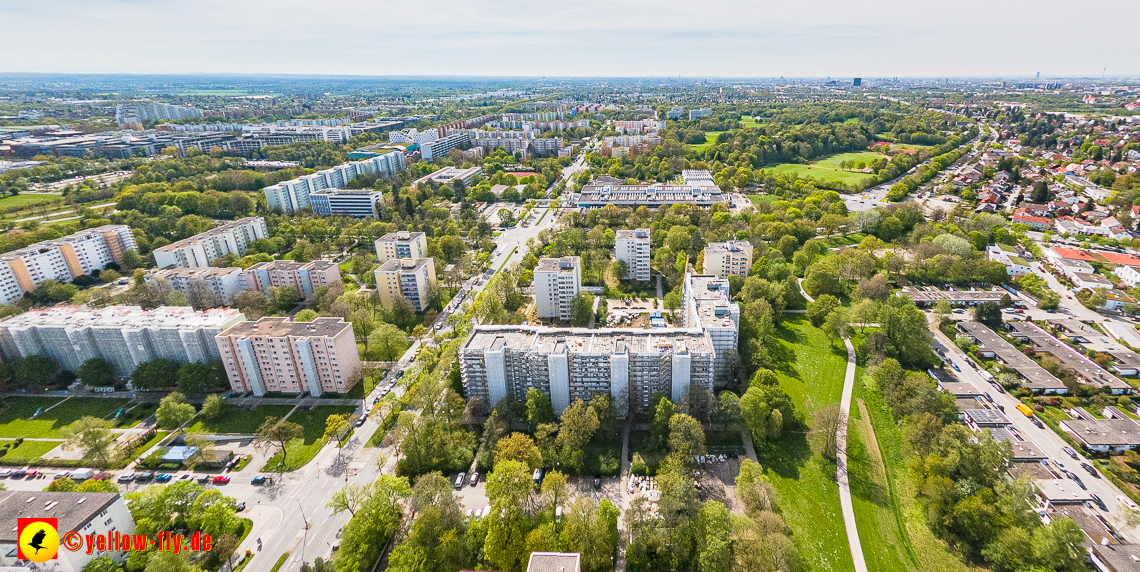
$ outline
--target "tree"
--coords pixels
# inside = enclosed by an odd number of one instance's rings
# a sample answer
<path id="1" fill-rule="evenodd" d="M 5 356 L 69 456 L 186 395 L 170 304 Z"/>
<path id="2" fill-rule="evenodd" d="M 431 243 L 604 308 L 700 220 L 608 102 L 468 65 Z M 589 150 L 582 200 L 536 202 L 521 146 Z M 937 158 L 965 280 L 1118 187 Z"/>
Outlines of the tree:
<path id="1" fill-rule="evenodd" d="M 158 408 L 155 413 L 156 420 L 159 426 L 165 429 L 171 430 L 180 427 L 191 420 L 194 416 L 196 412 L 194 406 L 186 402 L 186 398 L 182 393 L 176 392 L 172 392 L 161 400 Z"/>
<path id="2" fill-rule="evenodd" d="M 347 414 L 331 414 L 326 419 L 326 428 L 323 437 L 326 442 L 332 440 L 339 440 L 341 437 L 350 427 Z"/>
<path id="3" fill-rule="evenodd" d="M 562 425 L 555 442 L 565 462 L 572 467 L 580 470 L 583 460 L 583 450 L 592 438 L 599 426 L 599 422 L 596 412 L 590 408 L 579 398 L 562 412 Z"/>
<path id="4" fill-rule="evenodd" d="M 1108 300 L 1106 288 L 1097 288 L 1092 291 L 1092 295 L 1088 299 L 1088 303 L 1087 305 L 1093 308 L 1101 308 L 1105 306 Z"/>
<path id="5" fill-rule="evenodd" d="M 269 302 L 265 295 L 259 290 L 253 289 L 247 289 L 238 293 L 234 299 L 234 306 L 238 309 L 250 320 L 256 320 L 266 316 L 272 313 L 269 307 Z"/>
<path id="6" fill-rule="evenodd" d="M 528 389 L 526 403 L 527 421 L 532 431 L 542 424 L 551 423 L 555 422 L 555 414 L 550 399 L 541 391 L 533 387 Z"/>
<path id="7" fill-rule="evenodd" d="M 216 442 L 212 439 L 208 437 L 206 433 L 195 432 L 185 434 L 184 441 L 186 446 L 197 449 L 184 463 L 184 468 L 191 471 L 201 464 L 216 460 Z"/>
<path id="8" fill-rule="evenodd" d="M 15 376 L 18 381 L 37 387 L 42 387 L 46 386 L 59 370 L 59 366 L 56 361 L 48 357 L 40 355 L 30 355 L 20 360 L 15 368 Z"/>
<path id="9" fill-rule="evenodd" d="M 720 422 L 728 427 L 742 422 L 739 397 L 731 391 L 725 390 L 717 396 L 717 416 Z"/>
<path id="10" fill-rule="evenodd" d="M 794 419 L 791 401 L 787 394 L 777 387 L 753 385 L 748 388 L 740 401 L 741 413 L 752 434 L 754 441 L 758 444 L 763 444 L 769 439 L 779 438 L 785 423 Z"/>
<path id="11" fill-rule="evenodd" d="M 77 373 L 85 385 L 90 386 L 109 386 L 114 385 L 114 379 L 113 368 L 109 362 L 100 358 L 91 358 L 82 363 Z"/>
<path id="12" fill-rule="evenodd" d="M 408 339 L 406 334 L 394 325 L 389 323 L 381 323 L 368 337 L 368 344 L 369 358 L 374 361 L 394 361 L 399 359 L 408 348 Z"/>
<path id="13" fill-rule="evenodd" d="M 840 310 L 835 310 L 828 314 L 826 319 L 822 327 L 823 332 L 832 342 L 849 336 L 849 325 Z"/>
<path id="14" fill-rule="evenodd" d="M 298 312 L 294 315 L 293 322 L 310 322 L 320 316 L 318 313 L 311 309 L 307 308 Z"/>
<path id="15" fill-rule="evenodd" d="M 878 312 L 878 305 L 874 300 L 864 299 L 853 304 L 848 314 L 848 319 L 852 325 L 858 325 L 862 332 L 865 328 L 865 324 L 874 323 L 877 318 Z"/>
<path id="16" fill-rule="evenodd" d="M 720 502 L 709 500 L 702 505 L 697 519 L 697 565 L 699 572 L 728 572 L 731 568 L 731 546 L 732 516 L 727 507 Z"/>
<path id="17" fill-rule="evenodd" d="M 290 286 L 270 287 L 272 307 L 278 312 L 285 313 L 290 311 L 304 300 L 296 288 Z"/>
<path id="18" fill-rule="evenodd" d="M 570 324 L 576 327 L 583 327 L 588 325 L 594 316 L 593 308 L 594 300 L 594 296 L 587 292 L 579 292 L 574 298 L 571 303 Z"/>
<path id="19" fill-rule="evenodd" d="M 569 497 L 567 487 L 567 476 L 559 471 L 553 469 L 544 476 L 541 487 L 541 493 L 546 504 L 550 508 L 561 506 Z"/>
<path id="20" fill-rule="evenodd" d="M 698 421 L 689 415 L 675 414 L 669 421 L 669 451 L 687 461 L 695 455 L 705 455 L 705 438 L 703 429 Z"/>
<path id="21" fill-rule="evenodd" d="M 149 362 L 145 362 L 138 365 L 132 375 L 132 384 L 135 389 L 160 389 L 170 387 L 177 383 L 178 378 L 175 372 L 179 371 L 182 365 L 178 362 L 164 358 L 159 358 Z"/>
<path id="22" fill-rule="evenodd" d="M 182 364 L 178 371 L 177 378 L 177 384 L 179 391 L 185 394 L 198 394 L 206 392 L 210 368 L 208 364 L 197 362 Z"/>
<path id="23" fill-rule="evenodd" d="M 542 454 L 531 438 L 523 433 L 516 432 L 499 440 L 495 446 L 495 462 L 500 463 L 507 460 L 518 461 L 527 465 L 531 471 L 542 466 Z"/>
<path id="24" fill-rule="evenodd" d="M 217 420 L 227 413 L 230 407 L 228 402 L 215 394 L 210 394 L 206 399 L 199 414 L 206 420 Z"/>
<path id="25" fill-rule="evenodd" d="M 830 404 L 814 412 L 812 426 L 809 437 L 815 440 L 820 448 L 822 454 L 826 459 L 835 461 L 837 452 L 837 434 L 839 427 L 846 421 L 838 404 Z"/>
<path id="26" fill-rule="evenodd" d="M 576 499 L 565 518 L 565 524 L 559 538 L 560 547 L 565 551 L 580 553 L 582 572 L 607 572 L 613 569 L 613 558 L 616 554 L 618 539 L 617 523 L 618 509 L 607 500 L 597 503 L 591 499 L 581 497 Z"/>
<path id="27" fill-rule="evenodd" d="M 1002 323 L 1002 316 L 1000 308 L 995 302 L 984 302 L 974 307 L 973 314 L 975 321 L 979 322 L 995 330 L 1001 327 Z"/>
<path id="28" fill-rule="evenodd" d="M 64 449 L 82 451 L 84 459 L 92 461 L 98 467 L 104 469 L 108 467 L 114 459 L 115 451 L 113 447 L 116 436 L 111 432 L 112 422 L 90 416 L 86 416 L 64 429 L 63 434 L 67 440 L 64 444 Z"/>
<path id="29" fill-rule="evenodd" d="M 820 295 L 815 301 L 809 303 L 806 313 L 806 317 L 811 321 L 814 326 L 819 327 L 826 319 L 829 314 L 840 306 L 838 300 L 833 296 L 829 294 Z"/>
<path id="30" fill-rule="evenodd" d="M 336 492 L 325 506 L 331 509 L 334 515 L 347 510 L 351 515 L 355 516 L 357 510 L 368 501 L 372 498 L 375 493 L 374 483 L 367 483 L 361 484 L 349 483 Z"/>
<path id="31" fill-rule="evenodd" d="M 669 423 L 673 416 L 677 413 L 677 409 L 676 405 L 662 394 L 656 393 L 651 397 L 650 404 L 651 419 L 650 420 L 651 440 L 654 449 L 662 450 L 667 446 L 669 434 Z"/>
<path id="32" fill-rule="evenodd" d="M 287 445 L 294 440 L 303 437 L 303 428 L 298 424 L 286 421 L 277 417 L 268 417 L 256 432 L 254 443 L 255 447 L 264 451 L 275 449 L 281 452 L 282 458 L 278 466 L 284 471 L 286 466 L 285 462 L 288 454 Z"/>
<path id="33" fill-rule="evenodd" d="M 122 568 L 120 564 L 114 560 L 108 555 L 104 554 L 88 562 L 83 568 L 83 572 L 119 572 Z"/>
<path id="34" fill-rule="evenodd" d="M 486 494 L 489 503 L 496 512 L 503 510 L 517 514 L 532 492 L 532 471 L 524 464 L 515 460 L 507 460 L 496 464 L 493 472 L 488 475 L 486 485 Z"/>
<path id="35" fill-rule="evenodd" d="M 942 298 L 936 304 L 934 308 L 934 313 L 938 318 L 940 322 L 943 321 L 952 314 L 952 308 L 948 299 Z"/>

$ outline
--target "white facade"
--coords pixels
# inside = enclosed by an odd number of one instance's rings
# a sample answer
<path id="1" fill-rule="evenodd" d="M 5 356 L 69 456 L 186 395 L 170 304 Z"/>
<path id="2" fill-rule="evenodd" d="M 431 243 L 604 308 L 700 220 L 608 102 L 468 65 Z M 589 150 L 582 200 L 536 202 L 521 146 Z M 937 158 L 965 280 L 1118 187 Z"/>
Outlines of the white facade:
<path id="1" fill-rule="evenodd" d="M 0 518 L 11 523 L 0 536 L 0 568 L 11 571 L 80 572 L 92 560 L 104 554 L 121 563 L 126 557 L 128 551 L 116 550 L 89 553 L 85 550 L 70 551 L 60 546 L 56 559 L 37 565 L 26 560 L 18 560 L 16 543 L 17 519 L 21 517 L 43 516 L 57 519 L 57 529 L 61 535 L 73 530 L 86 539 L 89 535 L 105 537 L 109 534 L 133 535 L 136 530 L 135 523 L 123 498 L 117 493 L 95 493 L 28 491 L 0 491 Z"/>
<path id="2" fill-rule="evenodd" d="M 374 245 L 378 260 L 381 264 L 392 259 L 413 259 L 424 258 L 428 256 L 428 247 L 426 234 L 422 232 L 399 231 L 386 234 L 375 241 Z"/>
<path id="3" fill-rule="evenodd" d="M 580 257 L 569 256 L 561 258 L 542 258 L 533 271 L 537 317 L 542 318 L 552 318 L 569 321 L 573 300 L 581 290 Z"/>
<path id="4" fill-rule="evenodd" d="M 681 321 L 682 326 L 688 328 L 701 328 L 708 333 L 716 355 L 713 365 L 713 377 L 718 388 L 728 384 L 729 378 L 729 352 L 737 352 L 739 337 L 740 309 L 738 304 L 732 300 L 728 279 L 706 274 L 702 275 L 686 274 L 682 292 Z"/>
<path id="5" fill-rule="evenodd" d="M 436 158 L 446 156 L 447 152 L 462 145 L 469 143 L 470 139 L 468 134 L 465 132 L 446 136 L 434 141 L 424 143 L 420 146 L 421 156 L 424 161 L 433 162 Z"/>
<path id="6" fill-rule="evenodd" d="M 271 210 L 278 209 L 288 213 L 312 207 L 310 196 L 324 189 L 343 189 L 349 181 L 363 175 L 378 175 L 384 177 L 389 177 L 405 170 L 404 155 L 397 150 L 359 161 L 350 162 L 267 187 L 263 189 L 267 202 L 267 208 Z"/>
<path id="7" fill-rule="evenodd" d="M 1130 287 L 1136 287 L 1140 282 L 1140 272 L 1135 267 L 1120 265 L 1114 271 L 1117 277 Z"/>
<path id="8" fill-rule="evenodd" d="M 249 217 L 227 223 L 208 231 L 154 250 L 155 263 L 159 268 L 176 267 L 209 267 L 212 261 L 227 254 L 243 255 L 250 243 L 257 239 L 268 238 L 268 232 L 263 217 Z"/>
<path id="9" fill-rule="evenodd" d="M 242 269 L 237 267 L 223 268 L 205 267 L 207 268 L 169 268 L 151 271 L 144 277 L 147 284 L 162 280 L 174 290 L 184 293 L 191 305 L 197 308 L 211 308 L 231 304 L 238 293 L 246 289 L 246 282 Z"/>
<path id="10" fill-rule="evenodd" d="M 112 263 L 121 264 L 123 252 L 138 249 L 129 228 L 124 225 L 106 225 L 99 227 L 80 231 L 64 237 L 38 243 L 0 255 L 0 303 L 10 303 L 22 297 L 24 293 L 35 290 L 38 284 L 50 279 L 59 282 L 70 282 L 76 277 L 102 270 Z"/>
<path id="11" fill-rule="evenodd" d="M 629 280 L 646 281 L 650 280 L 650 267 L 651 259 L 650 252 L 651 244 L 649 228 L 640 228 L 633 230 L 620 230 L 616 231 L 615 248 L 615 256 L 617 260 L 624 262 L 627 266 L 627 276 Z"/>

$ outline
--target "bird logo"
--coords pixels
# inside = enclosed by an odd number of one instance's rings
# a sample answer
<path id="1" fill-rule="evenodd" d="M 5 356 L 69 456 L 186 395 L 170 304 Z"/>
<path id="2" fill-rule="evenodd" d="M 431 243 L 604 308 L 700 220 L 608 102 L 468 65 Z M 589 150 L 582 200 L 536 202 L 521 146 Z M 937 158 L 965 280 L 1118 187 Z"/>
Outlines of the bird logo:
<path id="1" fill-rule="evenodd" d="M 18 539 L 17 546 L 17 558 L 42 563 L 57 557 L 60 540 L 59 537 L 57 519 L 53 518 L 18 518 L 17 535 Z"/>

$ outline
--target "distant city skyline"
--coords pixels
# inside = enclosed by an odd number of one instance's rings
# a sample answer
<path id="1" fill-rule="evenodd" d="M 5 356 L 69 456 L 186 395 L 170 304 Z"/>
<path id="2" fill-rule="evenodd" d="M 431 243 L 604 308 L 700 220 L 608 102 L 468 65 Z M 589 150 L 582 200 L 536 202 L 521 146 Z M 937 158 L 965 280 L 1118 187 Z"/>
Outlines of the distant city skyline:
<path id="1" fill-rule="evenodd" d="M 368 4 L 343 0 L 308 1 L 134 0 L 44 0 L 28 3 L 0 3 L 5 59 L 0 72 L 175 74 L 241 73 L 260 74 L 624 77 L 1033 77 L 1101 77 L 1134 77 L 1140 75 L 1132 24 L 1140 14 L 1140 5 L 1126 0 L 1105 0 L 1087 17 L 1077 17 L 1081 7 L 1059 0 L 961 1 L 951 5 L 884 0 L 855 4 L 833 0 L 798 2 L 711 0 L 706 2 L 581 0 L 570 5 L 512 0 L 438 0 L 433 2 Z"/>

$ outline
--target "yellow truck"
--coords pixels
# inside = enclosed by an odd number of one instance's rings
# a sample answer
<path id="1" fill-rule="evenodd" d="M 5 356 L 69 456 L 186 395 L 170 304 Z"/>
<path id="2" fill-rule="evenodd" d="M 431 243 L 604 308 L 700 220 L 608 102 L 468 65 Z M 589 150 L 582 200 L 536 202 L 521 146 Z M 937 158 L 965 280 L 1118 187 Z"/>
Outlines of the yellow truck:
<path id="1" fill-rule="evenodd" d="M 1023 403 L 1017 403 L 1016 408 L 1026 416 L 1032 418 L 1033 416 L 1033 411 L 1027 406 Z"/>

